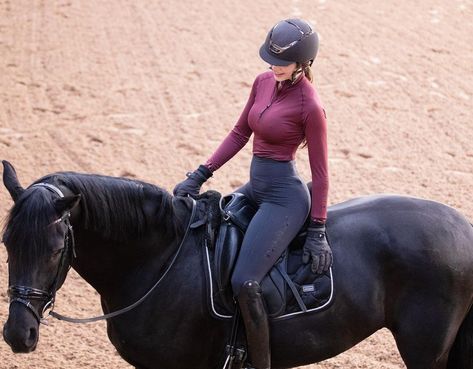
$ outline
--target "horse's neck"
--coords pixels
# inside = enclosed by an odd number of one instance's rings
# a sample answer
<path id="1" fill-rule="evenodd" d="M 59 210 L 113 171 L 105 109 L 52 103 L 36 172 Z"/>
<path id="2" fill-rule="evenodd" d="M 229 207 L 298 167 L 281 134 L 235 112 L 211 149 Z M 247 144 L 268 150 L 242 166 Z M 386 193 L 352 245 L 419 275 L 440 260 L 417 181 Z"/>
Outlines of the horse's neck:
<path id="1" fill-rule="evenodd" d="M 90 284 L 97 290 L 102 297 L 111 296 L 119 293 L 128 286 L 132 286 L 137 290 L 144 288 L 157 279 L 176 251 L 185 231 L 185 226 L 189 222 L 190 212 L 187 200 L 182 203 L 173 201 L 172 206 L 162 218 L 167 222 L 153 224 L 153 216 L 157 213 L 158 209 L 147 209 L 150 226 L 146 233 L 138 238 L 119 242 L 105 238 L 97 232 L 86 229 L 80 225 L 79 218 L 75 226 L 77 258 L 73 263 L 74 269 Z"/>
<path id="2" fill-rule="evenodd" d="M 170 347 L 161 345 L 177 332 L 196 332 L 209 322 L 204 292 L 205 278 L 202 268 L 202 249 L 199 244 L 201 228 L 193 229 L 184 240 L 180 248 L 191 214 L 191 210 L 188 200 L 174 199 L 172 211 L 168 212 L 167 217 L 176 217 L 177 226 L 174 231 L 170 229 L 155 230 L 144 237 L 123 247 L 108 241 L 103 242 L 98 236 L 84 229 L 78 230 L 78 258 L 75 267 L 78 271 L 101 295 L 103 309 L 105 313 L 116 311 L 137 302 L 158 282 L 157 288 L 142 302 L 138 308 L 131 311 L 122 319 L 114 320 L 114 324 L 108 327 L 108 334 L 113 342 L 128 342 L 131 347 L 138 347 L 138 351 L 126 352 L 126 347 L 116 347 L 125 356 L 137 360 L 153 351 L 154 362 L 168 358 L 170 349 L 174 357 L 184 357 L 195 342 L 195 337 L 186 333 L 179 339 L 182 345 Z M 224 329 L 220 325 L 216 334 L 214 327 L 209 326 L 207 332 L 213 337 L 221 337 Z M 149 339 L 143 341 L 143 331 L 134 327 L 146 327 L 146 332 L 153 332 Z"/>

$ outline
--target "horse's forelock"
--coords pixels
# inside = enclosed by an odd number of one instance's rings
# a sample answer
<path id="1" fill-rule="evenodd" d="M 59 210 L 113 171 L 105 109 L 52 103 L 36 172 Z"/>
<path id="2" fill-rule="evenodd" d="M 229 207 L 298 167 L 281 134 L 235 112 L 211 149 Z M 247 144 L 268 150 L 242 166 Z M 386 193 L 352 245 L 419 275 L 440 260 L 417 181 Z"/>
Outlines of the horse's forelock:
<path id="1" fill-rule="evenodd" d="M 48 239 L 47 228 L 51 223 L 56 215 L 54 205 L 51 194 L 38 188 L 27 190 L 18 200 L 8 214 L 7 218 L 3 231 L 3 242 L 7 247 L 9 255 L 9 259 L 19 258 L 21 261 L 20 265 L 26 270 L 30 268 L 36 260 L 47 252 Z"/>

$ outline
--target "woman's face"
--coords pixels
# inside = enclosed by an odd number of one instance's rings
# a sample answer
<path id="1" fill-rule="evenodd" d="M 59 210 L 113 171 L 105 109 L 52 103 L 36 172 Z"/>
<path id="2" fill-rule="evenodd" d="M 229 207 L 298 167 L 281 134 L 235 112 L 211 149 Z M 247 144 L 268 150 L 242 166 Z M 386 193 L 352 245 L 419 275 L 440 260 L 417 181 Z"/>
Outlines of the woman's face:
<path id="1" fill-rule="evenodd" d="M 293 73 L 296 69 L 297 65 L 296 63 L 293 63 L 287 66 L 277 66 L 271 65 L 271 70 L 272 70 L 274 74 L 274 78 L 279 82 L 286 80 L 291 79 Z"/>

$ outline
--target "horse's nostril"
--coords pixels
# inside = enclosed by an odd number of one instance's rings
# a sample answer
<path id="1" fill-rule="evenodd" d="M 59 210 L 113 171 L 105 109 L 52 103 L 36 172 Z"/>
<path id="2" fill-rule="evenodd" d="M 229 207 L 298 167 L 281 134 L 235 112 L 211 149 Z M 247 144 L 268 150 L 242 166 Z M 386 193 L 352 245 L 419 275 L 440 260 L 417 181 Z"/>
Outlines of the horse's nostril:
<path id="1" fill-rule="evenodd" d="M 7 322 L 4 326 L 3 331 L 3 336 L 5 341 L 11 348 L 14 353 L 26 353 L 35 351 L 39 336 L 39 331 L 37 327 L 26 328 L 23 330 L 18 327 L 19 326 L 12 325 Z"/>
<path id="2" fill-rule="evenodd" d="M 30 328 L 29 333 L 28 342 L 31 343 L 35 344 L 37 340 L 37 330 L 34 328 Z"/>

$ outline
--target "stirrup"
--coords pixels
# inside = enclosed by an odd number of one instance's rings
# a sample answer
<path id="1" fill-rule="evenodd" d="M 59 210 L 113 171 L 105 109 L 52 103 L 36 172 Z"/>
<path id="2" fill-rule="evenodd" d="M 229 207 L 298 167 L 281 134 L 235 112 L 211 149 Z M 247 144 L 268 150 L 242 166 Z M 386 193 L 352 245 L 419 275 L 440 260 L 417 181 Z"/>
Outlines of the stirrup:
<path id="1" fill-rule="evenodd" d="M 246 350 L 242 347 L 238 347 L 238 348 L 227 345 L 225 351 L 226 349 L 226 352 L 227 358 L 225 363 L 223 369 L 244 369 L 243 366 L 245 362 L 246 358 Z"/>
<path id="2" fill-rule="evenodd" d="M 246 352 L 245 348 L 241 347 L 237 347 L 237 343 L 238 331 L 240 324 L 240 310 L 237 304 L 233 318 L 232 330 L 231 332 L 230 341 L 227 345 L 225 349 L 225 353 L 227 356 L 223 369 L 242 369 L 246 359 Z"/>

